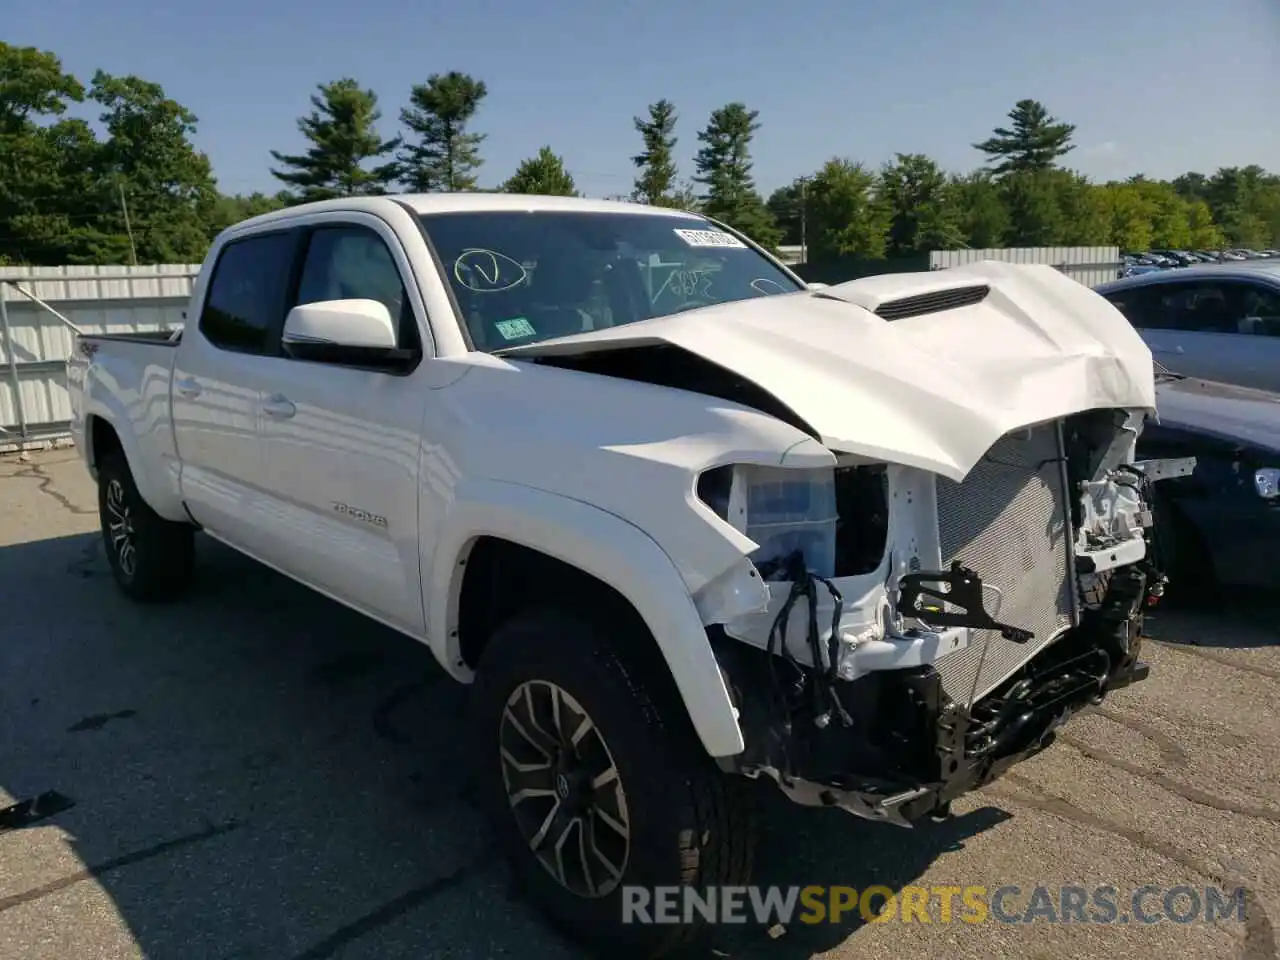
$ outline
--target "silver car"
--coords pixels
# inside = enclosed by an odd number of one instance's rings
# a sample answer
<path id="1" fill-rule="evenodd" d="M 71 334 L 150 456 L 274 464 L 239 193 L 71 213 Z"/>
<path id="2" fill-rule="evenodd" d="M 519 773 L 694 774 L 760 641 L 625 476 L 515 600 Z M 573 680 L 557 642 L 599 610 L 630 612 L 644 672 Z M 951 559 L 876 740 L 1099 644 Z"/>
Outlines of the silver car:
<path id="1" fill-rule="evenodd" d="M 1099 285 L 1095 289 L 1130 319 L 1159 361 L 1172 370 L 1192 377 L 1280 392 L 1280 262 L 1271 258 L 1251 261 L 1201 265 L 1128 277 Z"/>

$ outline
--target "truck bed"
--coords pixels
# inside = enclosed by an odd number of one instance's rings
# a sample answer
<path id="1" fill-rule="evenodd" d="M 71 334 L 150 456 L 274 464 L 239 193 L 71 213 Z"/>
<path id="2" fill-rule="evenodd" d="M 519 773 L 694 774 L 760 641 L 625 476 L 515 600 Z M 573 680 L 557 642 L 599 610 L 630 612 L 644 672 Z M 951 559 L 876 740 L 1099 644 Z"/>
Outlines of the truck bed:
<path id="1" fill-rule="evenodd" d="M 180 342 L 182 334 L 182 328 L 168 331 L 160 330 L 110 334 L 80 334 L 80 340 L 87 341 L 143 342 L 174 347 Z"/>

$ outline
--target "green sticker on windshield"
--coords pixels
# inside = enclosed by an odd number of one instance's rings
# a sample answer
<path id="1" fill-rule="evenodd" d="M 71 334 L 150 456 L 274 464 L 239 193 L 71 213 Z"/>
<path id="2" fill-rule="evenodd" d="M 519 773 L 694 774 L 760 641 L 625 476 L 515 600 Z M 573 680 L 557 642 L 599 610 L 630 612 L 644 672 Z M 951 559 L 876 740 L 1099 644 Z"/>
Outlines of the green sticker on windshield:
<path id="1" fill-rule="evenodd" d="M 495 327 L 500 335 L 506 340 L 512 340 L 536 335 L 536 331 L 529 321 L 523 317 L 517 317 L 496 322 Z"/>

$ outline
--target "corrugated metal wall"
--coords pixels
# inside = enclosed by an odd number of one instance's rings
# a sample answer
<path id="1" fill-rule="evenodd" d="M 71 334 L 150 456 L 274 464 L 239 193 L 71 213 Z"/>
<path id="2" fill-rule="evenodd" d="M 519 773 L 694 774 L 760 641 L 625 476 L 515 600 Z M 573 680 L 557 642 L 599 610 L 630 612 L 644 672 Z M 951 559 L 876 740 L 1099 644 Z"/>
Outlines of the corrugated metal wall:
<path id="1" fill-rule="evenodd" d="M 1090 287 L 1117 278 L 1121 264 L 1120 249 L 1115 246 L 1092 246 L 1088 247 L 1055 247 L 933 251 L 930 255 L 930 269 L 941 269 L 984 260 L 994 260 L 1012 263 L 1045 264 L 1057 267 L 1069 276 Z"/>
<path id="2" fill-rule="evenodd" d="M 23 439 L 44 439 L 65 435 L 70 413 L 65 384 L 65 363 L 72 345 L 73 332 L 56 317 L 24 295 L 12 283 L 41 300 L 79 328 L 90 333 L 123 333 L 176 328 L 181 324 L 198 263 L 141 266 L 0 267 L 0 395 L 0 449 Z"/>
<path id="3" fill-rule="evenodd" d="M 70 412 L 65 383 L 65 365 L 72 343 L 72 330 L 5 281 L 13 281 L 88 333 L 117 333 L 169 329 L 180 326 L 198 264 L 135 266 L 0 267 L 0 326 L 0 451 L 26 439 L 40 440 L 64 437 Z M 1116 277 L 1120 259 L 1118 247 L 1057 247 L 943 251 L 930 253 L 927 266 L 936 270 L 984 259 L 1053 265 L 1089 287 Z M 834 269 L 820 280 L 832 283 L 889 270 L 859 260 L 857 269 Z M 925 269 L 925 262 L 913 262 L 908 269 Z"/>

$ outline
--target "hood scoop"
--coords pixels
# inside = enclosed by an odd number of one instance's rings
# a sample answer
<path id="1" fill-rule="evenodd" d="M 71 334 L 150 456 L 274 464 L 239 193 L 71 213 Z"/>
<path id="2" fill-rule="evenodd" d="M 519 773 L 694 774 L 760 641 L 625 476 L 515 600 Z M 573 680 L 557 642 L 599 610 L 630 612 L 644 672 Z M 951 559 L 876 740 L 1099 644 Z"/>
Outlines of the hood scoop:
<path id="1" fill-rule="evenodd" d="M 901 320 L 979 304 L 985 300 L 990 293 L 990 286 L 978 285 L 943 290 L 905 297 L 887 301 L 878 306 L 874 311 L 876 315 L 888 321 Z"/>

